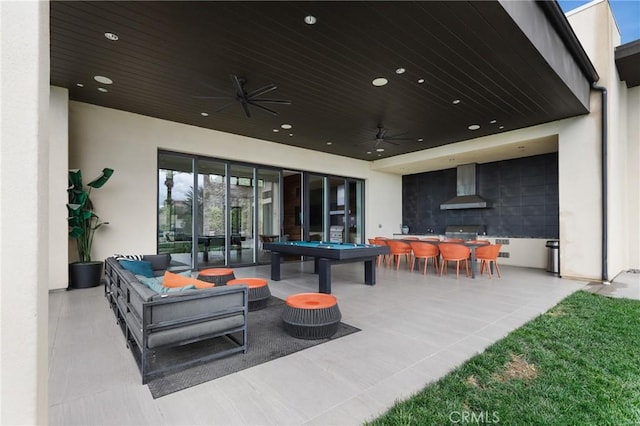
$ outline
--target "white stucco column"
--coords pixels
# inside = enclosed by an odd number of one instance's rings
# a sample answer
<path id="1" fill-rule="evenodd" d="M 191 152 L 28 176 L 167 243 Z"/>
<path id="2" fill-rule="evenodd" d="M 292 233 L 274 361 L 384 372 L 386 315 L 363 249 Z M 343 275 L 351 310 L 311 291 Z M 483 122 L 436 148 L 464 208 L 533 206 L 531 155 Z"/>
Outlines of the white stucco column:
<path id="1" fill-rule="evenodd" d="M 49 3 L 45 1 L 0 1 L 0 257 L 0 425 L 47 424 L 48 292 L 48 172 L 49 168 L 47 127 L 49 96 Z"/>

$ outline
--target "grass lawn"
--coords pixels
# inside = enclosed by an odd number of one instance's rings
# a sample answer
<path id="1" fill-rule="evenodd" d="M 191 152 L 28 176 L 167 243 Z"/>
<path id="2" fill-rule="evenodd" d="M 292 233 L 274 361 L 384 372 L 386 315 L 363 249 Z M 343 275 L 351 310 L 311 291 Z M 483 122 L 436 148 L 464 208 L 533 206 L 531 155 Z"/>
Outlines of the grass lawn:
<path id="1" fill-rule="evenodd" d="M 608 298 L 580 291 L 568 297 L 549 311 L 514 331 L 439 380 L 429 385 L 406 401 L 399 402 L 386 413 L 367 425 L 438 425 L 461 424 L 544 425 L 640 425 L 640 301 Z"/>

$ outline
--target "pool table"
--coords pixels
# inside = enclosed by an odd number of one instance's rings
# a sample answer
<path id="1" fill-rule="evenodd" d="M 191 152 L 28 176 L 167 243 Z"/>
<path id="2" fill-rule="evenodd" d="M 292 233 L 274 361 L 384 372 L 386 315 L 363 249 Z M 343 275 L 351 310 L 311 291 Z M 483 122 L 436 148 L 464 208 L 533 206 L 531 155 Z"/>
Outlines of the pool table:
<path id="1" fill-rule="evenodd" d="M 336 243 L 316 241 L 290 241 L 286 242 L 278 242 L 264 243 L 264 249 L 271 251 L 271 280 L 280 281 L 281 254 L 314 257 L 314 273 L 319 274 L 319 293 L 331 294 L 331 267 L 332 263 L 355 262 L 364 261 L 365 285 L 376 285 L 375 270 L 376 256 L 389 253 L 389 248 L 385 246 L 349 243 Z"/>

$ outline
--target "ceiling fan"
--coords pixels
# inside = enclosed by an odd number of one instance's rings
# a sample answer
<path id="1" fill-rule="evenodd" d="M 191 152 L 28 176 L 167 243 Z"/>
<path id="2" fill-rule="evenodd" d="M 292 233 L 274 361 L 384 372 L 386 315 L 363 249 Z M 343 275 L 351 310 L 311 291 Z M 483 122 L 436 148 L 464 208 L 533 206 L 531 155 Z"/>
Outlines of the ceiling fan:
<path id="1" fill-rule="evenodd" d="M 247 92 L 244 87 L 247 82 L 245 78 L 239 77 L 236 75 L 230 75 L 235 92 L 235 96 L 194 96 L 195 98 L 206 99 L 211 99 L 232 100 L 216 110 L 216 112 L 219 112 L 229 107 L 237 102 L 241 104 L 246 118 L 251 118 L 251 113 L 249 109 L 249 105 L 259 108 L 269 113 L 277 116 L 278 112 L 262 105 L 262 103 L 290 105 L 292 101 L 279 99 L 262 98 L 260 97 L 278 88 L 273 83 L 250 92 Z"/>
<path id="2" fill-rule="evenodd" d="M 388 129 L 384 128 L 382 124 L 379 124 L 377 128 L 378 130 L 373 141 L 375 142 L 373 147 L 376 151 L 381 152 L 385 150 L 381 146 L 386 143 L 391 145 L 398 146 L 398 141 L 406 141 L 411 139 L 409 138 L 403 137 L 406 133 L 399 134 L 395 135 L 388 135 Z M 367 141 L 360 144 L 369 143 L 372 141 Z"/>

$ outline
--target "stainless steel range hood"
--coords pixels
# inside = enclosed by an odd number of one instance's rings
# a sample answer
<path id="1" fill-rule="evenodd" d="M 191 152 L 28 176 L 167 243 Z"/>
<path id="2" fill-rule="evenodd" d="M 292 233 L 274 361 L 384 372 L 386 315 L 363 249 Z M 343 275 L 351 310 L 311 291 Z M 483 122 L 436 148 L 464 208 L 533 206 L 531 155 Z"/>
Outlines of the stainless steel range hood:
<path id="1" fill-rule="evenodd" d="M 491 207 L 489 202 L 477 195 L 476 178 L 476 164 L 474 163 L 457 166 L 457 196 L 440 205 L 440 210 L 459 209 L 486 208 Z"/>

